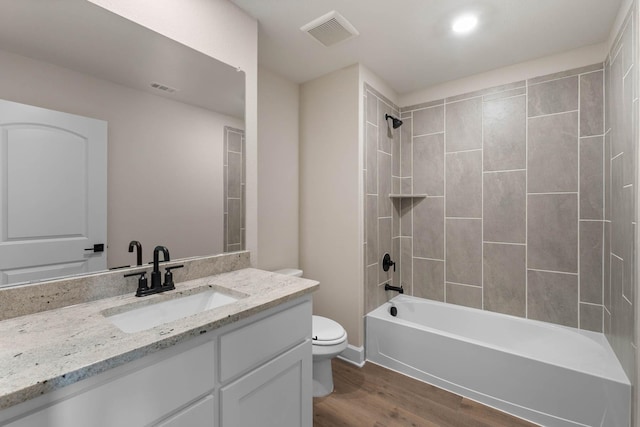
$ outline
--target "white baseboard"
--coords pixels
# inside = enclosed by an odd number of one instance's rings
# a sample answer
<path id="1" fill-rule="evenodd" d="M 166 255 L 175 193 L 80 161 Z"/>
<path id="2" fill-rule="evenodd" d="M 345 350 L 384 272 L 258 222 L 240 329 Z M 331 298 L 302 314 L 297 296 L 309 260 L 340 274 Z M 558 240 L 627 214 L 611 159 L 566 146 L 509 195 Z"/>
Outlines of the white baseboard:
<path id="1" fill-rule="evenodd" d="M 349 344 L 345 350 L 337 356 L 339 358 L 345 361 L 355 365 L 359 367 L 363 367 L 365 363 L 365 352 L 364 347 L 356 347 Z"/>

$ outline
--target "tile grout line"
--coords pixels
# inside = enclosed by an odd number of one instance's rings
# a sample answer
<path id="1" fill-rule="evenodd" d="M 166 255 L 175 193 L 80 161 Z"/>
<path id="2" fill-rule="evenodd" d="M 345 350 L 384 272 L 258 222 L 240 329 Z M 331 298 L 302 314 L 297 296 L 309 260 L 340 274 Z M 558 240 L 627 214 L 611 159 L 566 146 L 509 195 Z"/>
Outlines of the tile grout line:
<path id="1" fill-rule="evenodd" d="M 515 169 L 503 170 L 499 170 L 483 171 L 483 174 L 496 173 L 502 173 L 515 172 L 519 172 L 526 171 L 526 167 L 525 169 Z"/>
<path id="2" fill-rule="evenodd" d="M 453 284 L 453 285 L 469 287 L 476 288 L 480 288 L 481 290 L 482 286 L 481 285 L 477 285 L 461 283 L 458 282 L 446 281 L 446 283 Z"/>
<path id="3" fill-rule="evenodd" d="M 580 200 L 581 198 L 581 182 L 580 178 L 581 172 L 581 147 L 580 138 L 582 134 L 581 123 L 581 119 L 582 115 L 581 111 L 582 91 L 582 75 L 578 75 L 578 100 L 577 135 L 577 156 L 578 160 L 577 177 L 578 189 L 577 200 L 577 261 L 578 281 L 577 283 L 578 287 L 577 291 L 578 295 L 577 302 L 577 324 L 579 329 L 582 329 L 580 304 L 581 298 L 581 282 L 582 278 L 580 273 L 581 269 L 581 257 L 580 253 L 581 243 L 581 222 L 580 224 L 581 212 Z"/>
<path id="4" fill-rule="evenodd" d="M 443 290 L 443 301 L 447 303 L 447 285 L 446 287 L 447 279 L 447 237 L 446 233 L 447 227 L 446 209 L 447 193 L 446 179 L 447 173 L 446 161 L 447 145 L 446 119 L 447 113 L 446 104 L 443 104 L 443 118 L 442 127 L 444 131 L 443 140 L 443 184 L 444 188 L 443 195 L 444 193 L 443 202 L 443 255 L 444 261 L 443 284 L 442 282 Z"/>
<path id="5" fill-rule="evenodd" d="M 441 132 L 434 132 L 423 134 L 417 135 L 413 135 L 413 132 L 412 134 L 412 138 L 418 138 L 427 136 L 431 136 L 444 134 L 444 131 L 439 131 Z"/>
<path id="6" fill-rule="evenodd" d="M 525 314 L 525 318 L 529 319 L 528 306 L 528 233 L 528 168 L 528 159 L 529 137 L 529 88 L 528 81 L 527 79 L 525 90 L 525 261 Z"/>
<path id="7" fill-rule="evenodd" d="M 501 97 L 490 99 L 485 99 L 485 97 L 488 97 L 500 94 L 508 91 L 521 89 L 525 89 L 524 85 L 521 87 L 516 88 L 509 90 L 481 96 L 483 97 L 482 102 L 485 103 L 499 101 L 507 100 L 519 97 L 527 96 L 526 95 L 525 93 Z"/>
<path id="8" fill-rule="evenodd" d="M 562 192 L 558 191 L 560 192 L 539 192 L 527 193 L 527 195 L 576 195 L 579 193 L 577 192 Z"/>
<path id="9" fill-rule="evenodd" d="M 410 258 L 412 273 L 412 295 L 415 295 L 415 265 L 414 261 L 415 247 L 415 225 L 413 208 L 416 202 L 415 200 L 409 200 L 411 208 L 411 258 Z M 411 121 L 410 135 L 408 143 L 410 144 L 410 168 L 411 186 L 412 192 L 415 191 L 414 162 L 414 145 L 413 141 L 414 135 L 414 126 L 415 122 L 413 112 L 412 110 L 410 115 Z"/>
<path id="10" fill-rule="evenodd" d="M 603 70 L 604 66 L 603 68 L 598 69 L 581 73 L 571 74 L 566 76 L 560 77 L 555 78 L 543 81 L 540 82 L 527 84 L 527 88 L 531 86 L 534 86 L 557 81 L 568 78 L 577 77 L 584 75 L 595 73 Z M 526 81 L 531 80 L 530 78 Z M 543 77 L 545 76 L 541 76 L 539 77 Z"/>
<path id="11" fill-rule="evenodd" d="M 534 116 L 528 117 L 526 118 L 530 119 L 534 119 L 548 117 L 561 115 L 566 114 L 575 113 L 579 113 L 579 109 L 574 109 L 576 110 L 571 110 L 554 113 L 542 114 Z"/>
<path id="12" fill-rule="evenodd" d="M 536 271 L 549 273 L 560 274 L 576 276 L 579 274 L 577 273 L 556 271 L 552 270 L 539 269 L 533 268 L 528 268 L 528 270 L 532 271 Z"/>
<path id="13" fill-rule="evenodd" d="M 481 102 L 481 148 L 480 152 L 481 160 L 481 172 L 480 176 L 481 184 L 481 219 L 480 223 L 481 227 L 481 240 L 480 244 L 481 248 L 481 275 L 480 279 L 481 289 L 481 308 L 485 310 L 484 291 L 484 243 L 483 245 L 484 237 L 484 172 L 484 106 L 484 102 Z"/>
<path id="14" fill-rule="evenodd" d="M 445 154 L 455 154 L 471 152 L 482 151 L 482 148 L 478 149 L 471 149 L 465 150 L 453 151 L 449 152 L 445 151 Z"/>
<path id="15" fill-rule="evenodd" d="M 607 71 L 608 65 L 608 60 L 604 60 L 602 88 L 603 97 L 602 101 L 603 105 L 602 119 L 604 136 L 603 134 L 601 152 L 602 160 L 601 164 L 602 168 L 602 209 L 601 214 L 603 222 L 602 227 L 602 233 L 601 237 L 602 241 L 601 264 L 601 298 L 603 310 L 600 321 L 602 334 L 605 332 L 605 325 L 604 321 L 606 308 L 605 305 L 605 285 L 604 287 L 605 279 L 605 239 L 606 217 L 606 185 L 607 181 L 605 175 L 607 156 L 605 149 L 607 140 L 607 136 L 609 133 L 607 118 L 608 108 L 607 100 L 609 95 L 607 91 L 607 76 L 610 76 L 610 72 Z"/>
<path id="16" fill-rule="evenodd" d="M 483 239 L 482 243 L 485 244 L 485 243 L 488 244 L 507 245 L 522 246 L 526 246 L 526 243 L 522 243 L 506 242 L 485 241 Z"/>

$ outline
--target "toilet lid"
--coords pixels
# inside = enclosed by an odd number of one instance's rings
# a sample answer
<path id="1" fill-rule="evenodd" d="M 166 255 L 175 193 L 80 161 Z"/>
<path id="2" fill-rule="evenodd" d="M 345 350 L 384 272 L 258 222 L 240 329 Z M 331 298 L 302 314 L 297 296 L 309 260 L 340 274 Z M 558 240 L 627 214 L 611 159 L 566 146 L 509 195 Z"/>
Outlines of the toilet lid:
<path id="1" fill-rule="evenodd" d="M 313 315 L 312 318 L 312 337 L 314 345 L 332 345 L 340 343 L 346 339 L 346 332 L 340 324 L 330 319 L 320 316 Z"/>

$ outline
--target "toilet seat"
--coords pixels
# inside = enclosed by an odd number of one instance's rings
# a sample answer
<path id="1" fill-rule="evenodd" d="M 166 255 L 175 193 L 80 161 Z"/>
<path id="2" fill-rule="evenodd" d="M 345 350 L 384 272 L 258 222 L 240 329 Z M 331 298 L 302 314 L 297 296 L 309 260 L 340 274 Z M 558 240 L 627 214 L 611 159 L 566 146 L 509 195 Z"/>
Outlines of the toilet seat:
<path id="1" fill-rule="evenodd" d="M 340 344 L 346 340 L 346 332 L 340 324 L 330 319 L 320 316 L 312 315 L 312 341 L 313 345 L 326 346 L 331 346 Z"/>

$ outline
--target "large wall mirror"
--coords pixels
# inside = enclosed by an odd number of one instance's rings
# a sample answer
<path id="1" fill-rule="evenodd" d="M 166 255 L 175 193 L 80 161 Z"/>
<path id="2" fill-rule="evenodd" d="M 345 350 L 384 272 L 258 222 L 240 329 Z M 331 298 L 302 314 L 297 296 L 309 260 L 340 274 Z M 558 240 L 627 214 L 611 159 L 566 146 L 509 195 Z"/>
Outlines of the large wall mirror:
<path id="1" fill-rule="evenodd" d="M 0 248 L 0 286 L 73 274 L 94 272 L 86 261 L 104 257 L 102 268 L 117 268 L 136 264 L 136 254 L 128 251 L 130 241 L 142 242 L 143 263 L 150 262 L 155 245 L 168 246 L 172 259 L 207 255 L 242 249 L 244 240 L 244 134 L 245 78 L 243 72 L 165 37 L 85 0 L 4 0 L 0 17 L 0 68 L 4 77 L 0 80 L 0 150 L 0 245 L 13 249 L 5 256 Z M 101 213 L 106 219 L 106 241 L 94 241 L 83 235 L 89 221 L 80 202 L 77 217 L 59 210 L 72 186 L 55 177 L 73 175 L 62 159 L 87 156 L 51 147 L 48 137 L 27 145 L 19 145 L 29 135 L 43 135 L 41 129 L 13 114 L 13 104 L 36 108 L 34 115 L 60 114 L 89 119 L 106 127 L 106 200 Z M 20 239 L 49 243 L 59 237 L 43 224 L 57 215 L 67 227 L 62 233 L 67 239 L 79 241 L 82 251 L 104 242 L 106 251 L 78 253 L 75 261 L 33 259 L 36 254 L 56 252 L 50 247 L 17 246 Z M 50 202 L 32 203 L 35 190 L 50 195 Z M 88 200 L 93 197 L 89 185 L 73 190 Z M 81 131 L 69 131 L 64 135 L 83 136 Z M 59 125 L 48 126 L 59 133 Z M 86 168 L 77 173 L 82 176 Z"/>

